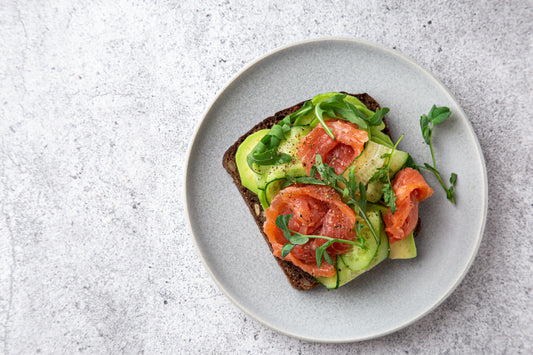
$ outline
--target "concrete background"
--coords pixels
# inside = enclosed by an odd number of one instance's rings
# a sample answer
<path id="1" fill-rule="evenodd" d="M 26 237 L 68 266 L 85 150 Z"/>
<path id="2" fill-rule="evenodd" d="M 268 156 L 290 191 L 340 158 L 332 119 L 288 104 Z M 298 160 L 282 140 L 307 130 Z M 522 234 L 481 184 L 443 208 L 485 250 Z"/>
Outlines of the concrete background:
<path id="1" fill-rule="evenodd" d="M 532 104 L 533 8 L 532 1 L 368 1 L 348 4 L 336 1 L 196 1 L 127 2 L 97 1 L 3 1 L 0 10 L 0 349 L 6 353 L 318 353 L 530 353 L 533 349 L 533 187 L 531 108 Z M 490 191 L 489 213 L 485 235 L 474 265 L 458 289 L 435 311 L 413 325 L 394 334 L 366 342 L 340 345 L 307 343 L 275 333 L 242 314 L 216 287 L 205 271 L 186 227 L 182 189 L 187 145 L 209 102 L 240 69 L 263 53 L 295 41 L 324 36 L 350 36 L 372 40 L 395 49 L 429 69 L 451 90 L 472 122 L 486 157 Z"/>

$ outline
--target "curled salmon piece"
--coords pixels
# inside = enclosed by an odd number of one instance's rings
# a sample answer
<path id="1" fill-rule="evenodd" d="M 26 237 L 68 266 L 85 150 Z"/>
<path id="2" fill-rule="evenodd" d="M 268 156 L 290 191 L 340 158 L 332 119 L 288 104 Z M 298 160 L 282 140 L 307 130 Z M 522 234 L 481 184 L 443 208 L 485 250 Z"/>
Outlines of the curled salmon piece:
<path id="1" fill-rule="evenodd" d="M 410 235 L 416 227 L 418 220 L 418 203 L 424 200 L 432 195 L 434 191 L 426 182 L 421 174 L 417 170 L 410 168 L 406 168 L 399 171 L 392 182 L 392 187 L 397 199 L 396 202 L 397 210 L 393 215 L 389 207 L 387 214 L 384 216 L 385 230 L 389 239 L 390 244 L 403 239 Z"/>
<path id="2" fill-rule="evenodd" d="M 288 241 L 279 227 L 274 223 L 279 215 L 293 215 L 288 224 L 289 229 L 307 235 L 318 235 L 341 239 L 354 240 L 356 235 L 354 229 L 356 218 L 354 211 L 342 201 L 340 197 L 332 187 L 315 185 L 294 185 L 286 188 L 276 195 L 271 204 L 265 211 L 266 221 L 264 225 L 264 230 L 273 248 L 273 253 L 277 258 L 282 258 L 281 249 Z M 335 267 L 323 262 L 319 269 L 316 262 L 316 249 L 328 241 L 327 240 L 312 238 L 305 245 L 296 245 L 284 259 L 289 261 L 315 277 L 322 276 L 328 277 L 335 275 Z M 334 260 L 336 255 L 346 253 L 351 245 L 337 242 L 326 248 L 328 253 Z"/>
<path id="3" fill-rule="evenodd" d="M 331 119 L 325 122 L 335 137 L 335 141 L 327 134 L 322 125 L 317 125 L 300 143 L 297 149 L 299 156 L 308 175 L 312 167 L 316 162 L 316 155 L 319 154 L 322 158 L 324 163 L 334 168 L 337 174 L 341 174 L 364 149 L 364 145 L 368 140 L 368 135 L 366 131 L 359 130 L 357 125 L 344 120 Z"/>

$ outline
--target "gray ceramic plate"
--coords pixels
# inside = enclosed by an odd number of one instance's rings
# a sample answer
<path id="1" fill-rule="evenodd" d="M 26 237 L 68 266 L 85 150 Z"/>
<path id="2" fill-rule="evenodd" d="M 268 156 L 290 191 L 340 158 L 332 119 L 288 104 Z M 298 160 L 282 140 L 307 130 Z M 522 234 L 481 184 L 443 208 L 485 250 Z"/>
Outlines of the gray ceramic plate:
<path id="1" fill-rule="evenodd" d="M 261 58 L 239 73 L 222 91 L 207 110 L 190 148 L 185 187 L 191 232 L 207 269 L 221 290 L 243 311 L 265 325 L 282 333 L 305 340 L 324 342 L 349 342 L 377 337 L 393 332 L 414 322 L 430 312 L 451 294 L 466 274 L 474 259 L 482 238 L 487 209 L 487 180 L 482 151 L 467 117 L 446 88 L 425 69 L 394 51 L 366 41 L 343 39 L 325 39 L 298 43 L 275 51 Z M 411 152 L 416 162 L 431 162 L 430 153 L 421 136 L 418 120 L 421 114 L 427 113 L 433 104 L 450 107 L 454 115 L 434 131 L 434 146 L 439 169 L 447 178 L 452 171 L 458 174 L 456 207 L 449 202 L 434 177 L 424 173 L 427 181 L 435 190 L 433 197 L 421 204 L 422 233 L 417 237 L 418 257 L 412 260 L 398 261 L 387 260 L 371 271 L 337 290 L 329 291 L 321 287 L 304 293 L 292 289 L 267 247 L 237 189 L 222 166 L 222 156 L 228 147 L 255 124 L 279 110 L 327 91 L 368 92 L 383 106 L 389 107 L 388 121 L 394 139 L 405 134 L 399 149 Z"/>

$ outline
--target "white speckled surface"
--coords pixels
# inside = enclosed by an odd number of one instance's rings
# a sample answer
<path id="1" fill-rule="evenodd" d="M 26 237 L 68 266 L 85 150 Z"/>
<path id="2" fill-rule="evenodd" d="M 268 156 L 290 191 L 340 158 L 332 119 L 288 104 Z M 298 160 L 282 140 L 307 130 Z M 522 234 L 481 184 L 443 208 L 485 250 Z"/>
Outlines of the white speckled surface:
<path id="1" fill-rule="evenodd" d="M 532 103 L 532 63 L 533 6 L 527 1 L 454 4 L 442 1 L 392 1 L 347 5 L 342 2 L 249 2 L 199 0 L 159 2 L 62 2 L 48 3 L 7 1 L 0 9 L 0 199 L 0 337 L 4 353 L 142 352 L 151 353 L 358 353 L 373 352 L 530 353 L 533 349 L 533 242 L 531 236 L 533 218 L 532 159 L 533 142 L 529 111 Z M 356 36 L 396 49 L 429 69 L 450 89 L 470 119 L 485 154 L 489 181 L 489 213 L 485 235 L 473 267 L 457 290 L 438 309 L 415 324 L 392 335 L 362 343 L 334 345 L 308 343 L 279 335 L 243 315 L 216 287 L 202 267 L 186 227 L 182 188 L 187 144 L 209 101 L 243 66 L 271 49 L 299 40 L 325 36 Z"/>

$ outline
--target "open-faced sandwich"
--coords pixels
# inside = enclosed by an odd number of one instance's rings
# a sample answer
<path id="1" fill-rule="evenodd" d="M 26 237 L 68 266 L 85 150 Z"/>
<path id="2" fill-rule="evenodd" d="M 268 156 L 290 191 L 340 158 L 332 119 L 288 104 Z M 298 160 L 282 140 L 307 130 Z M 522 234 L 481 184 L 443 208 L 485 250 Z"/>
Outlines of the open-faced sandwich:
<path id="1" fill-rule="evenodd" d="M 281 111 L 257 124 L 230 147 L 223 157 L 223 165 L 233 178 L 271 250 L 293 287 L 300 290 L 307 290 L 322 284 L 329 289 L 338 288 L 387 259 L 403 259 L 415 257 L 417 253 L 414 238 L 420 227 L 418 204 L 433 193 L 407 152 L 400 151 L 392 140 L 384 117 L 389 110 L 382 107 L 367 94 L 325 93 Z M 434 107 L 429 116 L 443 113 L 446 119 L 450 114 Z"/>

